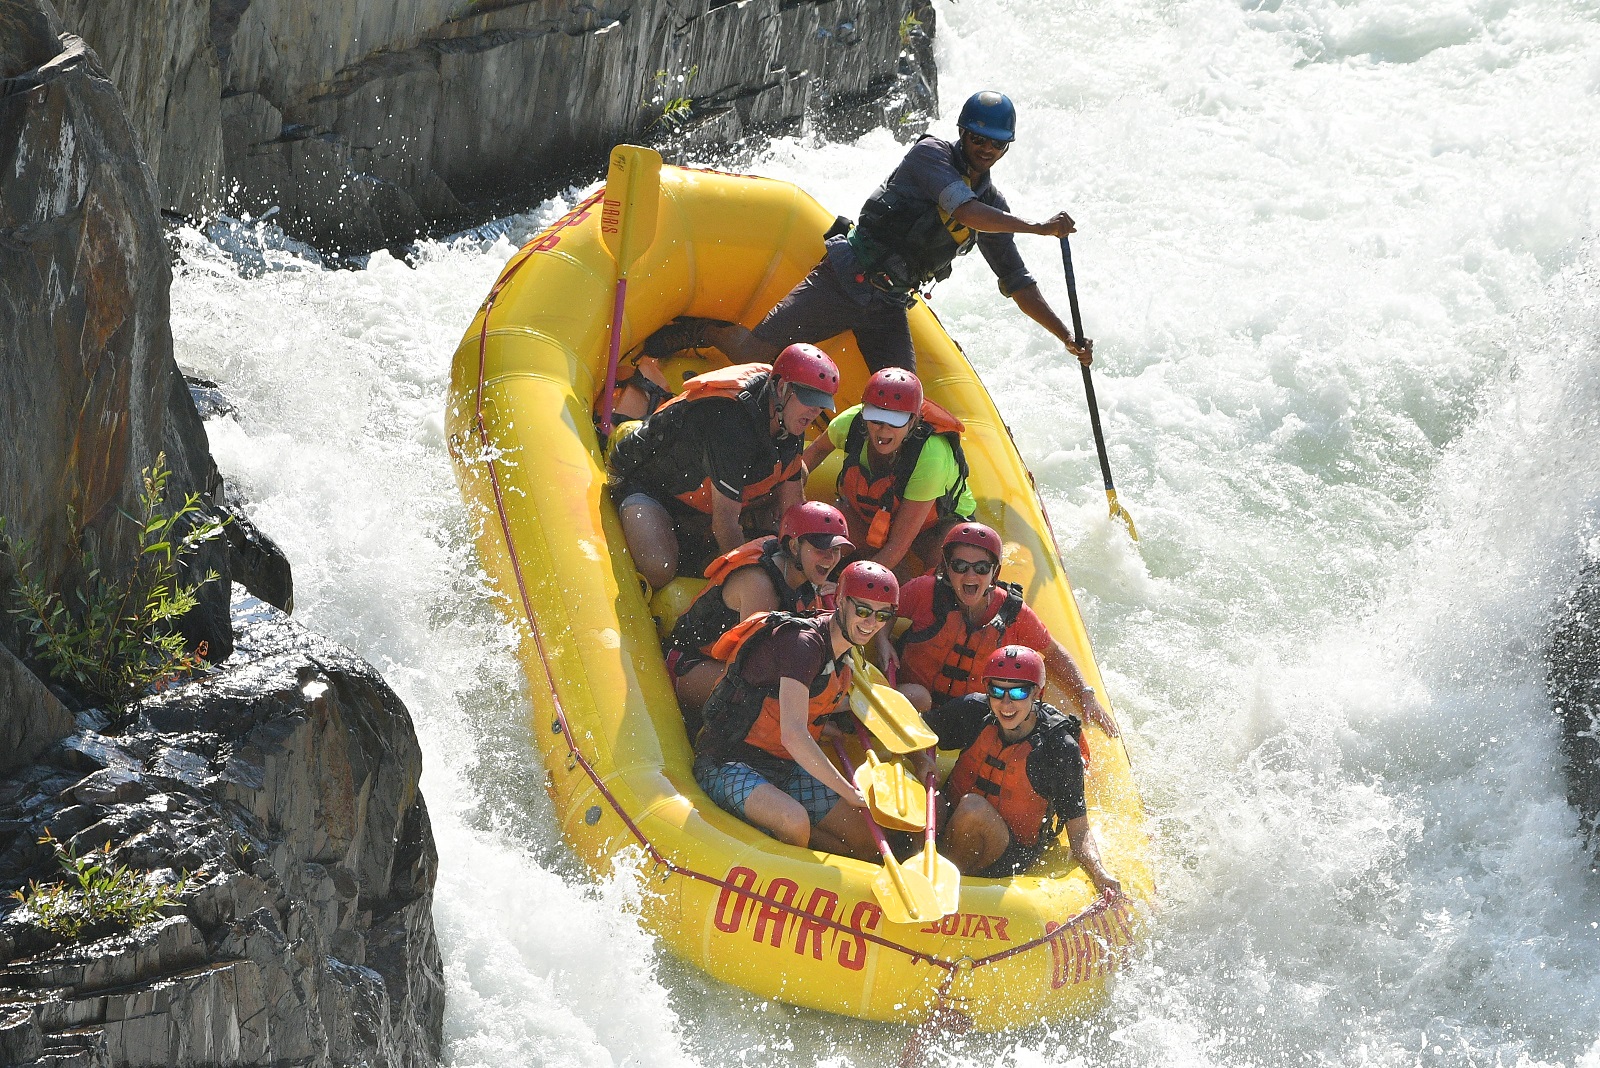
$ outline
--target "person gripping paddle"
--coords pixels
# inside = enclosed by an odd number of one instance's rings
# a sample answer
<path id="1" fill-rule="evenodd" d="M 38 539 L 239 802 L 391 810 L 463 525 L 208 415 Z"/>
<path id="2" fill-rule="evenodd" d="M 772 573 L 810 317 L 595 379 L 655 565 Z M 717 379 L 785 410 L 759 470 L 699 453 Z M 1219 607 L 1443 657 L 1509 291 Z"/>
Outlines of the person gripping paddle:
<path id="1" fill-rule="evenodd" d="M 853 332 L 870 372 L 893 366 L 914 371 L 916 365 L 907 316 L 918 292 L 949 276 L 955 258 L 977 247 L 995 274 L 1001 291 L 1087 365 L 1092 357 L 1092 341 L 1079 340 L 1051 307 L 1017 250 L 1014 234 L 1030 234 L 1060 238 L 1076 231 L 1071 215 L 1062 210 L 1041 223 L 1017 217 L 990 178 L 991 169 L 1003 158 L 1016 136 L 1016 110 L 1011 100 L 999 92 L 981 91 L 967 99 L 958 118 L 959 138 L 952 142 L 928 134 L 912 146 L 890 177 L 865 201 L 857 224 L 827 239 L 822 260 L 754 329 L 709 319 L 682 319 L 666 326 L 646 341 L 646 351 L 655 356 L 707 344 L 716 346 L 736 362 L 767 361 L 786 344 L 823 341 L 847 330 Z"/>

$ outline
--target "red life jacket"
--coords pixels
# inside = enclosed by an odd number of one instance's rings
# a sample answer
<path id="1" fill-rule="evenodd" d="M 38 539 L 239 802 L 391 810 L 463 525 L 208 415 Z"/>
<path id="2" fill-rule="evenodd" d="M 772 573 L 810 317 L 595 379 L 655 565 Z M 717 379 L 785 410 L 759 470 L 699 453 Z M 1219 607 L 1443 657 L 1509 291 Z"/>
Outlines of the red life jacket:
<path id="1" fill-rule="evenodd" d="M 1054 837 L 1060 833 L 1051 795 L 1053 784 L 1037 782 L 1028 769 L 1029 756 L 1042 745 L 1073 745 L 1083 752 L 1081 728 L 1077 721 L 1041 701 L 1037 706 L 1036 727 L 1024 738 L 1008 745 L 1002 739 L 999 726 L 991 717 L 975 741 L 961 753 L 946 783 L 946 796 L 954 803 L 967 794 L 975 792 L 989 801 L 1006 823 L 1014 840 L 1029 847 L 1038 844 L 1042 832 Z M 1067 738 L 1052 737 L 1057 731 L 1066 731 Z"/>
<path id="2" fill-rule="evenodd" d="M 758 566 L 765 571 L 778 597 L 778 610 L 793 613 L 809 613 L 821 609 L 815 586 L 804 580 L 799 588 L 790 587 L 782 565 L 777 560 L 781 547 L 778 536 L 767 536 L 746 543 L 712 561 L 704 573 L 708 583 L 676 622 L 669 638 L 669 649 L 711 656 L 711 646 L 724 634 L 740 622 L 739 614 L 727 604 L 722 595 L 722 586 L 731 575 L 745 567 Z"/>
<path id="3" fill-rule="evenodd" d="M 713 398 L 736 400 L 745 406 L 755 426 L 763 431 L 770 423 L 771 415 L 765 400 L 765 389 L 771 374 L 771 365 L 753 363 L 729 366 L 702 373 L 686 381 L 683 391 L 661 404 L 652 415 L 658 415 L 678 404 Z M 777 462 L 769 475 L 741 491 L 741 504 L 750 504 L 795 475 L 801 469 L 801 457 L 798 452 L 788 463 Z M 700 512 L 710 515 L 712 494 L 716 492 L 708 475 L 696 489 L 676 495 L 678 500 Z"/>
<path id="4" fill-rule="evenodd" d="M 880 548 L 886 543 L 891 519 L 879 519 L 880 512 L 892 517 L 901 505 L 905 489 L 913 474 L 924 447 L 933 435 L 942 434 L 950 444 L 960 475 L 947 492 L 937 499 L 921 529 L 925 530 L 954 512 L 969 472 L 959 436 L 965 428 L 959 419 L 931 401 L 924 400 L 918 424 L 903 441 L 888 472 L 874 478 L 862 462 L 862 453 L 867 441 L 867 422 L 859 413 L 849 428 L 844 448 L 844 458 L 837 483 L 837 491 L 842 510 L 867 533 L 866 540 L 869 548 Z"/>
<path id="5" fill-rule="evenodd" d="M 696 741 L 696 750 L 721 759 L 739 759 L 741 749 L 748 748 L 785 760 L 794 760 L 782 743 L 778 685 L 755 686 L 744 679 L 743 666 L 751 650 L 767 640 L 783 625 L 798 625 L 827 631 L 832 615 L 804 617 L 782 612 L 756 613 L 727 632 L 713 644 L 710 655 L 729 664 L 703 710 L 704 725 Z M 814 739 L 820 740 L 823 723 L 836 709 L 851 680 L 849 662 L 831 656 L 809 686 L 808 729 Z"/>
<path id="6" fill-rule="evenodd" d="M 925 628 L 907 631 L 899 640 L 901 679 L 916 682 L 928 688 L 936 706 L 946 700 L 980 691 L 982 687 L 978 672 L 991 653 L 1007 643 L 1006 632 L 1016 621 L 1023 607 L 1022 590 L 1019 584 L 998 582 L 994 585 L 1005 592 L 1005 596 L 992 618 L 970 629 L 948 580 L 942 575 L 936 579 L 932 601 L 933 622 Z"/>

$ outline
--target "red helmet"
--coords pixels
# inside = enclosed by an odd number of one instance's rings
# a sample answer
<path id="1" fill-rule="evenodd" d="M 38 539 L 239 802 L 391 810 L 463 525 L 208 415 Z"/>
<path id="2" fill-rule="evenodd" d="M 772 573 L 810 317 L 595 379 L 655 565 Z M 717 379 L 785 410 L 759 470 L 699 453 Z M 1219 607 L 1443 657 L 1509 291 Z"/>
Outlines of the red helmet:
<path id="1" fill-rule="evenodd" d="M 832 535 L 827 548 L 842 547 L 847 550 L 854 547 L 848 538 L 848 527 L 844 516 L 837 508 L 822 502 L 808 501 L 790 507 L 783 515 L 779 531 L 780 538 Z"/>
<path id="2" fill-rule="evenodd" d="M 772 364 L 773 376 L 781 382 L 789 384 L 798 398 L 805 404 L 832 410 L 833 399 L 839 388 L 841 379 L 837 366 L 829 356 L 813 344 L 795 343 L 782 350 Z"/>
<path id="3" fill-rule="evenodd" d="M 889 367 L 876 372 L 868 381 L 863 394 L 863 418 L 897 427 L 903 426 L 921 411 L 924 393 L 920 381 L 912 371 L 897 367 Z"/>
<path id="4" fill-rule="evenodd" d="M 1019 645 L 1007 645 L 998 649 L 990 655 L 985 663 L 982 674 L 983 681 L 995 680 L 1028 682 L 1041 689 L 1045 684 L 1046 670 L 1043 658 L 1035 649 Z"/>
<path id="5" fill-rule="evenodd" d="M 1003 556 L 1003 544 L 997 532 L 984 524 L 969 521 L 960 523 L 951 528 L 944 537 L 941 547 L 941 553 L 947 553 L 950 548 L 956 545 L 966 545 L 979 548 L 989 552 L 997 563 L 1001 561 Z"/>
<path id="6" fill-rule="evenodd" d="M 839 596 L 898 605 L 899 593 L 899 583 L 892 571 L 877 562 L 868 560 L 859 560 L 846 566 L 840 574 L 837 591 Z"/>

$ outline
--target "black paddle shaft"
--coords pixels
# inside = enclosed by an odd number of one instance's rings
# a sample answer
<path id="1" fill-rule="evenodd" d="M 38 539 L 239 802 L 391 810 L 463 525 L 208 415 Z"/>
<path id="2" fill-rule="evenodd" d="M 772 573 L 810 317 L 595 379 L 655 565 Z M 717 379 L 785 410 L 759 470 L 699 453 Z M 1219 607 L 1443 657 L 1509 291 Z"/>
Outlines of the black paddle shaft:
<path id="1" fill-rule="evenodd" d="M 1091 422 L 1106 492 L 1115 491 L 1103 435 L 1090 366 L 1080 363 Z M 1076 289 L 1075 278 L 1068 236 L 1063 236 L 1060 240 L 1075 340 L 1080 346 L 1085 342 Z"/>

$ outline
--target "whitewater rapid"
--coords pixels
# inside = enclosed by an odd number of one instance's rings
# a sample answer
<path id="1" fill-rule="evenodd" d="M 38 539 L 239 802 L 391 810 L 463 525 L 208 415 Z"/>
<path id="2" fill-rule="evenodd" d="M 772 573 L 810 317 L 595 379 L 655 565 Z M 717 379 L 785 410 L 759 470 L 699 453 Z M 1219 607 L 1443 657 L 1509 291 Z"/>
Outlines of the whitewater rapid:
<path id="1" fill-rule="evenodd" d="M 1075 260 L 1117 485 L 1144 538 L 1136 548 L 1107 518 L 1075 364 L 998 293 L 976 257 L 936 291 L 932 305 L 983 374 L 1041 485 L 1151 812 L 1163 908 L 1155 942 L 1122 977 L 1102 1018 L 950 1044 L 932 1064 L 1321 1065 L 1600 1065 L 1600 885 L 1564 794 L 1540 654 L 1553 607 L 1587 555 L 1600 555 L 1600 160 L 1600 7 L 1585 0 L 1304 0 L 1063 3 L 1059 0 L 941 3 L 941 89 L 951 116 L 969 90 L 1002 87 L 1020 104 L 1020 138 L 994 175 L 1022 215 L 1075 214 Z M 664 958 L 632 919 L 627 875 L 594 886 L 559 842 L 530 742 L 513 640 L 478 567 L 443 441 L 442 406 L 451 352 L 513 245 L 566 209 L 576 189 L 477 239 L 424 243 L 409 266 L 379 252 L 362 271 L 323 271 L 276 252 L 267 272 L 188 232 L 172 296 L 179 363 L 223 384 L 239 413 L 207 424 L 219 467 L 295 563 L 298 616 L 374 662 L 415 715 L 441 860 L 436 912 L 448 980 L 447 1061 L 455 1066 L 885 1064 L 905 1034 L 750 1000 Z M 832 208 L 851 215 L 904 149 L 882 131 L 847 146 L 797 138 L 773 143 L 751 169 L 800 182 Z M 1066 305 L 1053 244 L 1024 237 L 1020 246 L 1051 300 Z"/>

